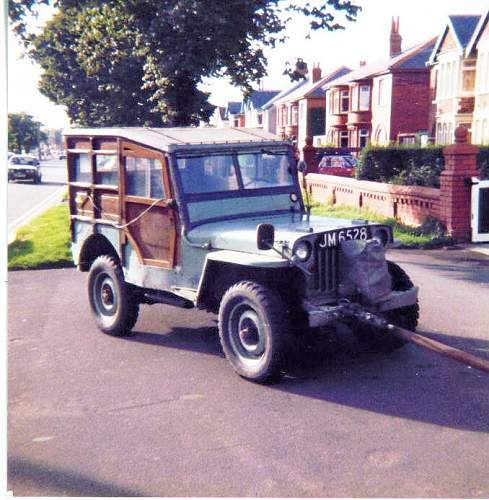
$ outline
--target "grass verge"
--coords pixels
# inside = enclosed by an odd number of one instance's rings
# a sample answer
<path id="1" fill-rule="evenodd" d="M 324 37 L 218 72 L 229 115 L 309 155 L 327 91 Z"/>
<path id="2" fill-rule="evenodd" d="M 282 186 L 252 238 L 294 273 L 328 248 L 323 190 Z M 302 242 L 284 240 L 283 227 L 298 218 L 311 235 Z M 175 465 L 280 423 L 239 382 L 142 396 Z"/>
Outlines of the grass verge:
<path id="1" fill-rule="evenodd" d="M 15 241 L 8 246 L 8 270 L 18 270 L 69 267 L 73 266 L 70 248 L 69 223 L 68 205 L 64 203 L 51 208 L 18 230 Z"/>
<path id="2" fill-rule="evenodd" d="M 414 227 L 403 224 L 392 218 L 383 217 L 376 213 L 369 210 L 356 208 L 345 206 L 314 204 L 311 213 L 315 215 L 320 215 L 330 217 L 353 219 L 358 218 L 390 225 L 393 229 L 395 239 L 399 241 L 401 248 L 437 248 L 454 244 L 454 240 L 450 237 L 443 235 L 443 231 L 435 220 L 429 220 L 423 225 L 419 227 Z"/>

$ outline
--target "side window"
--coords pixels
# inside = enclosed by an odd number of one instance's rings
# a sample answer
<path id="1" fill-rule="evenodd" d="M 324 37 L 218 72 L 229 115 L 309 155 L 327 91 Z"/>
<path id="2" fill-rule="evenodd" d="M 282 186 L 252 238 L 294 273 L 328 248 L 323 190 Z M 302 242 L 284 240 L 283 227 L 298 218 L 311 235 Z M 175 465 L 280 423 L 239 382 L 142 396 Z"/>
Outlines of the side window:
<path id="1" fill-rule="evenodd" d="M 168 197 L 164 191 L 162 175 L 162 168 L 161 161 L 155 159 L 139 157 L 125 157 L 126 183 L 126 193 L 129 195 L 160 199 Z"/>
<path id="2" fill-rule="evenodd" d="M 113 185 L 118 185 L 119 183 L 118 167 L 117 162 L 117 155 L 102 155 L 96 154 L 96 184 Z"/>
<path id="3" fill-rule="evenodd" d="M 74 182 L 85 182 L 90 183 L 92 182 L 91 175 L 91 167 L 89 158 L 87 153 L 75 154 L 73 159 L 74 173 Z"/>

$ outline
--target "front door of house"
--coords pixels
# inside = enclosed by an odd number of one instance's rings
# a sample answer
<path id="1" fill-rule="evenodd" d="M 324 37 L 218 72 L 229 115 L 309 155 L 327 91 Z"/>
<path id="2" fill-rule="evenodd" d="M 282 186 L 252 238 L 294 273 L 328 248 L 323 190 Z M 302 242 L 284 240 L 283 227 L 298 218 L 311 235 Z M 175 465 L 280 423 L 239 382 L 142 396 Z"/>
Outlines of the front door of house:
<path id="1" fill-rule="evenodd" d="M 472 227 L 472 242 L 489 242 L 489 180 L 485 180 L 473 179 L 471 199 L 472 203 L 471 225 Z"/>

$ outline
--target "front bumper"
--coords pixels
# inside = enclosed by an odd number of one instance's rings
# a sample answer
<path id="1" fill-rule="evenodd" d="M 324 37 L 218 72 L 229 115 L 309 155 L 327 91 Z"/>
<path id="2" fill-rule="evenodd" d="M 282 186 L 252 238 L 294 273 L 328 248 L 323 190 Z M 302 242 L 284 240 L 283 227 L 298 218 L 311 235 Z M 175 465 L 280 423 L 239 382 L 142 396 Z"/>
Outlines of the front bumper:
<path id="1" fill-rule="evenodd" d="M 8 171 L 8 176 L 10 180 L 34 180 L 36 179 L 38 175 L 38 171 L 29 170 L 17 169 L 12 169 Z"/>
<path id="2" fill-rule="evenodd" d="M 383 301 L 373 305 L 350 304 L 347 300 L 334 305 L 317 305 L 307 301 L 303 303 L 304 309 L 308 316 L 309 326 L 313 328 L 327 325 L 353 317 L 352 311 L 356 311 L 360 310 L 374 314 L 409 306 L 416 304 L 418 295 L 418 286 L 405 291 L 394 291 Z"/>

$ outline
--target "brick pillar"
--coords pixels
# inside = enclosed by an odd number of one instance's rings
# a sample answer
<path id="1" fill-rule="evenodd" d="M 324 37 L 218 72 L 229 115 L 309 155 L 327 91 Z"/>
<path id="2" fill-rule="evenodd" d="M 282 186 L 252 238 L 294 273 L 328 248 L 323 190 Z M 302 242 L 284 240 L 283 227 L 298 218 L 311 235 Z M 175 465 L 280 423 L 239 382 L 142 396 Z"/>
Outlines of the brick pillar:
<path id="1" fill-rule="evenodd" d="M 308 136 L 305 140 L 305 145 L 303 148 L 303 160 L 307 165 L 307 169 L 306 173 L 318 173 L 318 168 L 316 160 L 316 149 L 313 145 L 313 139 Z"/>
<path id="2" fill-rule="evenodd" d="M 448 234 L 458 240 L 463 241 L 470 241 L 471 237 L 471 187 L 468 180 L 479 175 L 477 167 L 476 160 L 479 148 L 467 143 L 467 130 L 459 126 L 455 131 L 455 144 L 444 148 L 445 167 L 441 174 L 440 181 L 440 217 L 447 227 Z"/>

